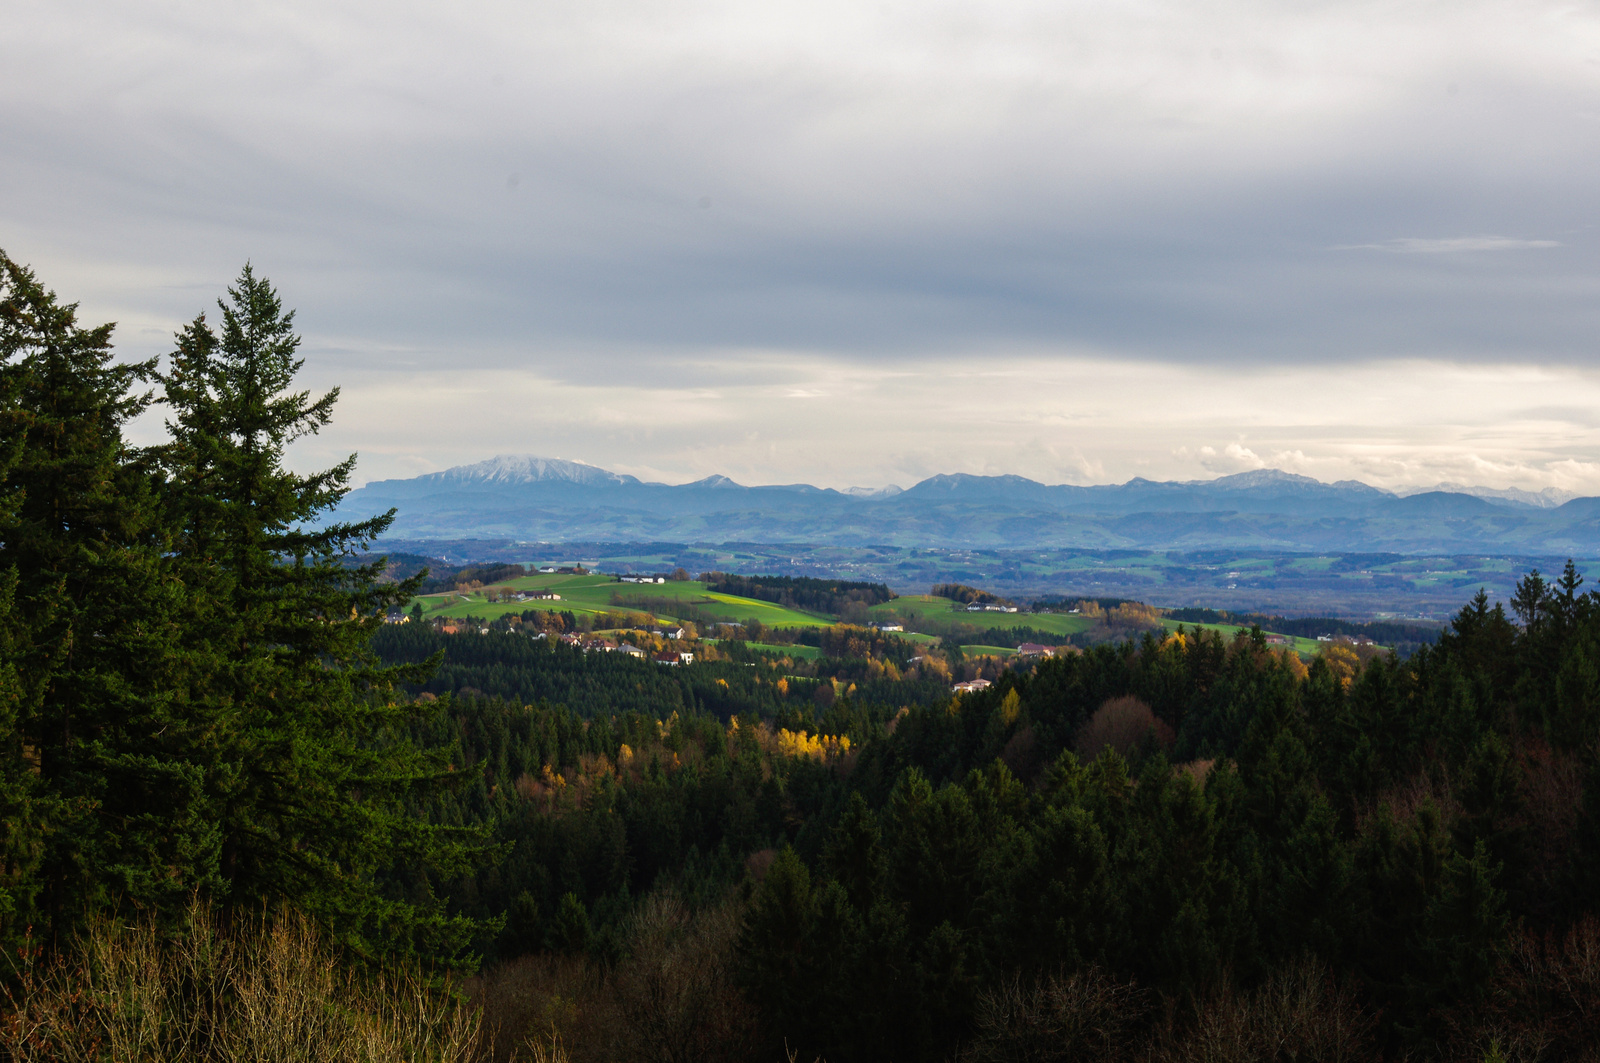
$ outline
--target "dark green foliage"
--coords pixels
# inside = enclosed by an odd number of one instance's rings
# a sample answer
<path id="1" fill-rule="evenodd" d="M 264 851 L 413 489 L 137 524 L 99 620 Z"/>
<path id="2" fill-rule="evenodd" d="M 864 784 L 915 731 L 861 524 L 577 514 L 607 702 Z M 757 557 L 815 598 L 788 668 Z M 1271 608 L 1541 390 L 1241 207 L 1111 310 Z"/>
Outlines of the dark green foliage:
<path id="1" fill-rule="evenodd" d="M 999 596 L 978 588 L 958 583 L 941 583 L 931 587 L 929 592 L 932 596 L 946 598 L 962 604 L 984 603 L 997 603 L 1003 601 Z"/>
<path id="2" fill-rule="evenodd" d="M 896 596 L 885 584 L 867 582 L 781 576 L 745 576 L 719 572 L 706 572 L 700 577 L 710 591 L 777 603 L 786 607 L 839 616 L 851 604 L 869 607 L 890 601 Z"/>
<path id="3" fill-rule="evenodd" d="M 380 583 L 383 561 L 351 566 L 348 559 L 387 525 L 387 516 L 348 526 L 315 523 L 343 497 L 354 459 L 311 477 L 289 473 L 281 463 L 287 444 L 327 424 L 337 392 L 316 399 L 291 389 L 300 367 L 291 321 L 268 284 L 246 269 L 222 306 L 222 328 L 214 333 L 202 317 L 181 332 L 167 370 L 113 360 L 110 325 L 87 329 L 25 270 L 0 255 L 0 648 L 0 797 L 5 825 L 0 920 L 11 939 L 27 924 L 57 939 L 94 910 L 124 905 L 179 919 L 193 895 L 248 909 L 287 902 L 318 916 L 359 949 L 456 955 L 473 925 L 445 914 L 429 883 L 460 872 L 476 842 L 420 820 L 407 805 L 434 786 L 444 767 L 404 739 L 421 707 L 395 699 L 394 684 L 421 674 L 377 667 L 365 646 L 386 607 L 405 600 L 412 587 Z M 154 401 L 139 386 L 160 383 L 172 439 L 160 448 L 138 449 L 124 442 L 123 428 Z"/>
<path id="4" fill-rule="evenodd" d="M 151 402 L 134 388 L 151 377 L 153 365 L 114 362 L 108 325 L 88 330 L 23 268 L 0 255 L 0 346 L 6 402 L 0 451 L 8 460 L 0 495 L 9 505 L 0 528 L 0 566 L 9 601 L 6 670 L 17 682 L 6 699 L 6 811 L 14 884 L 9 906 L 15 922 L 40 921 L 59 933 L 86 911 L 122 896 L 139 905 L 173 906 L 190 891 L 214 887 L 217 835 L 201 799 L 203 765 L 195 756 L 183 692 L 188 669 L 174 645 L 187 597 L 169 558 L 170 539 L 157 496 L 159 455 L 127 446 L 121 430 Z"/>
<path id="5" fill-rule="evenodd" d="M 390 664 L 418 664 L 443 656 L 427 680 L 407 684 L 408 689 L 439 695 L 458 693 L 499 698 L 520 703 L 548 702 L 565 705 L 587 717 L 642 712 L 665 718 L 675 712 L 702 712 L 725 718 L 747 713 L 782 722 L 782 726 L 864 739 L 903 706 L 940 704 L 949 696 L 948 684 L 935 678 L 909 682 L 871 678 L 870 649 L 897 651 L 901 644 L 865 629 L 842 627 L 821 630 L 840 632 L 828 641 L 834 649 L 849 653 L 851 638 L 858 638 L 860 656 L 813 661 L 793 660 L 781 667 L 773 654 L 752 652 L 741 642 L 722 643 L 718 650 L 729 659 L 665 668 L 650 660 L 612 653 L 585 653 L 558 640 L 492 630 L 487 635 L 466 637 L 445 635 L 426 624 L 386 625 L 374 635 L 370 646 L 379 657 Z M 812 701 L 818 686 L 812 674 L 857 683 L 857 694 L 824 708 Z M 780 693 L 776 681 L 787 676 L 788 694 Z"/>
<path id="6" fill-rule="evenodd" d="M 1187 623 L 1232 624 L 1246 627 L 1255 626 L 1277 633 L 1307 638 L 1316 638 L 1323 635 L 1361 637 L 1369 638 L 1381 644 L 1407 648 L 1400 656 L 1407 656 L 1418 647 L 1436 642 L 1441 630 L 1433 625 L 1387 621 L 1350 621 L 1332 617 L 1303 617 L 1287 618 L 1270 614 L 1228 611 L 1205 608 L 1182 608 L 1165 611 L 1169 619 Z"/>
<path id="7" fill-rule="evenodd" d="M 417 593 L 431 593 L 443 590 L 449 590 L 461 584 L 480 583 L 488 585 L 527 575 L 527 569 L 519 564 L 484 564 L 453 568 L 433 562 L 427 562 L 428 574 L 417 587 Z M 394 559 L 390 558 L 391 565 Z"/>

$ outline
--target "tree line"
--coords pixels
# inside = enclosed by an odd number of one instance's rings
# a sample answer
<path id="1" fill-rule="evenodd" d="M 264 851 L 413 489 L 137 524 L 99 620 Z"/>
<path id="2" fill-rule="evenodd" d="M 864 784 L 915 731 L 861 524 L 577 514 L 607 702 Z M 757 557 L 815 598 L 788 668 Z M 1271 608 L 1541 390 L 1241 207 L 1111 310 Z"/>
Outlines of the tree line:
<path id="1" fill-rule="evenodd" d="M 886 584 L 880 583 L 769 575 L 747 576 L 713 571 L 704 573 L 700 577 L 710 591 L 776 603 L 786 607 L 837 616 L 843 615 L 851 605 L 869 607 L 890 601 L 896 596 Z"/>

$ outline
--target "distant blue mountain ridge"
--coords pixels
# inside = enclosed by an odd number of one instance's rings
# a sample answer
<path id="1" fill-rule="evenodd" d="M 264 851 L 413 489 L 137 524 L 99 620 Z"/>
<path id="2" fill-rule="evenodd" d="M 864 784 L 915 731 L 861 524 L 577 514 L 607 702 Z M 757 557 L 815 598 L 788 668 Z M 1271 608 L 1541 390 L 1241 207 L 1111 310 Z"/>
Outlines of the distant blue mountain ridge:
<path id="1" fill-rule="evenodd" d="M 655 484 L 579 462 L 524 456 L 503 456 L 409 479 L 377 481 L 349 493 L 337 515 L 343 519 L 396 509 L 392 536 L 405 539 L 504 538 L 523 541 L 747 542 L 1004 548 L 1167 549 L 1252 548 L 1317 552 L 1477 553 L 1594 557 L 1600 550 L 1600 498 L 1443 484 L 1434 489 L 1396 493 L 1351 480 L 1329 483 L 1269 468 L 1201 481 L 1155 481 L 1139 478 L 1110 486 L 1049 485 L 1018 476 L 936 475 L 907 488 L 837 490 L 804 484 L 746 486 L 720 475 L 680 485 Z"/>

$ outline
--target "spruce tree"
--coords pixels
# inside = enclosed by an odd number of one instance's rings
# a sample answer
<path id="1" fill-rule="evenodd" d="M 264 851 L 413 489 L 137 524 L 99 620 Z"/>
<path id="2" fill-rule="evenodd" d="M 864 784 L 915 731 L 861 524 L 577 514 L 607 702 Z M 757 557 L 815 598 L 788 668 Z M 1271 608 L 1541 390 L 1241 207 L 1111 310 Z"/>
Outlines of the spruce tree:
<path id="1" fill-rule="evenodd" d="M 1 768 L 11 894 L 4 902 L 15 919 L 39 921 L 57 938 L 90 908 L 122 902 L 163 911 L 208 882 L 216 835 L 201 806 L 201 770 L 183 754 L 188 735 L 178 679 L 184 665 L 175 648 L 175 617 L 181 597 L 156 503 L 154 454 L 126 444 L 122 428 L 149 406 L 150 396 L 135 389 L 152 374 L 153 363 L 117 363 L 110 344 L 112 326 L 80 327 L 74 305 L 63 305 L 25 268 L 0 255 L 0 360 L 7 378 L 3 437 L 5 510 L 0 516 L 0 567 L 11 596 L 5 658 L 15 679 L 3 702 Z"/>
<path id="2" fill-rule="evenodd" d="M 171 435 L 169 503 L 181 573 L 195 603 L 185 651 L 193 662 L 192 696 L 215 716 L 213 762 L 207 788 L 221 836 L 218 869 L 229 905 L 288 902 L 325 920 L 360 950 L 451 954 L 463 948 L 475 925 L 444 913 L 433 892 L 435 880 L 461 872 L 478 847 L 470 837 L 425 825 L 414 812 L 421 793 L 445 779 L 447 767 L 404 740 L 406 726 L 421 707 L 396 696 L 396 682 L 418 671 L 379 667 L 366 645 L 389 608 L 407 600 L 419 581 L 384 582 L 385 562 L 356 560 L 392 519 L 392 513 L 349 524 L 326 520 L 347 491 L 355 456 L 323 472 L 302 476 L 283 467 L 286 447 L 329 423 L 338 389 L 316 398 L 292 387 L 302 365 L 292 319 L 269 283 L 247 266 L 221 306 L 221 328 L 214 331 L 202 315 L 180 333 L 164 383 Z"/>

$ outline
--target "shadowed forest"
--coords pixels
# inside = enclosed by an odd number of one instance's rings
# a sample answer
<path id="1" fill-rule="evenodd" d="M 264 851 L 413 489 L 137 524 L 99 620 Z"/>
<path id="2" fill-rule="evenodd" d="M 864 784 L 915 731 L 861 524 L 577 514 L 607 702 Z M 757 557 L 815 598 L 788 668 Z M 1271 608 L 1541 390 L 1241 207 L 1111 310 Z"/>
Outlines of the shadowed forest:
<path id="1" fill-rule="evenodd" d="M 289 472 L 284 449 L 329 423 L 337 396 L 296 391 L 298 338 L 272 287 L 246 268 L 213 320 L 197 317 L 158 364 L 117 362 L 109 326 L 87 327 L 26 269 L 0 256 L 0 948 L 0 1049 L 8 1059 L 1133 1060 L 1594 1060 L 1600 1002 L 1600 602 L 1571 567 L 1553 582 L 1529 572 L 1506 611 L 1480 594 L 1409 658 L 1329 653 L 1307 662 L 1254 633 L 1157 632 L 1000 671 L 986 690 L 958 695 L 921 669 L 889 670 L 869 641 L 841 639 L 807 665 L 730 642 L 716 660 L 673 669 L 508 632 L 379 631 L 426 577 L 394 581 L 383 562 L 349 565 L 389 522 L 319 523 L 344 495 L 354 459 L 316 476 Z M 166 442 L 134 447 L 125 427 L 149 409 L 166 418 Z"/>

